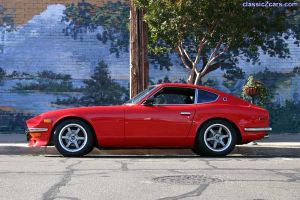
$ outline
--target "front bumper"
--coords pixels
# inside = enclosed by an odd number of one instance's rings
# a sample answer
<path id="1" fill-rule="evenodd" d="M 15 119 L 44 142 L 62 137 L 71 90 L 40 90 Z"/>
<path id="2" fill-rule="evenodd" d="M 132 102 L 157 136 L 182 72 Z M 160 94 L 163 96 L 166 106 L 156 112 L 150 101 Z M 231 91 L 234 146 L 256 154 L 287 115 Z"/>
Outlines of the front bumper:
<path id="1" fill-rule="evenodd" d="M 48 131 L 48 128 L 28 128 L 26 131 L 26 133 L 33 133 L 40 132 L 44 132 Z"/>
<path id="2" fill-rule="evenodd" d="M 30 141 L 31 138 L 35 138 L 40 136 L 42 132 L 47 132 L 48 130 L 48 128 L 27 128 L 29 129 L 25 130 L 25 134 L 26 134 L 27 141 Z"/>
<path id="3" fill-rule="evenodd" d="M 29 129 L 25 130 L 26 137 L 29 142 L 29 146 L 46 146 L 48 142 L 49 138 L 49 129 L 47 128 L 27 128 Z"/>

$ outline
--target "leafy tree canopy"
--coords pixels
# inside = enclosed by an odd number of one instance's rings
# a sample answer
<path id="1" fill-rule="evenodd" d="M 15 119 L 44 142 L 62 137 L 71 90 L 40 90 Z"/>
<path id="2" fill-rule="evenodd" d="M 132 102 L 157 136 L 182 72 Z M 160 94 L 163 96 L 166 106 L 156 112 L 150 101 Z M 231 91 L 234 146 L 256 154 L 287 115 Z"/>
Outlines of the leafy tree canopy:
<path id="1" fill-rule="evenodd" d="M 149 36 L 149 42 L 150 50 L 158 54 L 162 52 L 177 52 L 181 59 L 185 67 L 192 71 L 187 82 L 197 84 L 201 82 L 201 78 L 210 72 L 220 68 L 227 69 L 235 66 L 237 62 L 237 56 L 242 56 L 249 62 L 259 62 L 259 50 L 261 49 L 265 54 L 285 58 L 289 56 L 289 51 L 286 39 L 292 38 L 296 41 L 299 41 L 299 20 L 299 9 L 296 7 L 287 9 L 283 8 L 265 7 L 242 7 L 244 0 L 213 0 L 209 1 L 205 0 L 135 0 L 136 5 L 146 10 L 145 20 L 148 22 L 150 35 Z"/>
<path id="2" fill-rule="evenodd" d="M 111 45 L 110 52 L 115 53 L 118 58 L 119 54 L 119 50 L 128 52 L 129 40 L 129 31 L 128 27 L 129 21 L 129 5 L 119 2 L 115 3 L 109 2 L 100 7 L 83 1 L 77 4 L 69 4 L 64 12 L 64 16 L 62 20 L 67 23 L 67 27 L 63 30 L 66 36 L 70 35 L 75 39 L 83 39 L 80 35 L 80 33 L 89 32 L 87 31 L 93 32 L 100 26 L 102 26 L 104 30 L 100 33 L 97 33 L 97 39 L 103 42 L 104 44 L 109 40 Z"/>

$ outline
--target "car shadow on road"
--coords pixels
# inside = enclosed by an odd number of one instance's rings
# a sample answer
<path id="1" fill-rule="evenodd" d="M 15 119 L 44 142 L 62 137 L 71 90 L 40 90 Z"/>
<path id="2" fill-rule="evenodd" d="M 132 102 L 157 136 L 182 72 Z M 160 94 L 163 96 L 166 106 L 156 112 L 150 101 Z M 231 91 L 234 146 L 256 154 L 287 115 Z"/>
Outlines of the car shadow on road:
<path id="1" fill-rule="evenodd" d="M 86 155 L 88 156 L 78 157 L 74 157 L 77 158 L 83 158 L 81 159 L 90 158 L 100 158 L 119 159 L 251 159 L 258 158 L 256 159 L 262 158 L 260 159 L 269 158 L 300 158 L 300 156 L 273 156 L 245 155 L 231 155 L 223 157 L 212 157 L 193 155 Z M 45 157 L 62 157 L 64 156 L 58 155 L 45 155 Z"/>

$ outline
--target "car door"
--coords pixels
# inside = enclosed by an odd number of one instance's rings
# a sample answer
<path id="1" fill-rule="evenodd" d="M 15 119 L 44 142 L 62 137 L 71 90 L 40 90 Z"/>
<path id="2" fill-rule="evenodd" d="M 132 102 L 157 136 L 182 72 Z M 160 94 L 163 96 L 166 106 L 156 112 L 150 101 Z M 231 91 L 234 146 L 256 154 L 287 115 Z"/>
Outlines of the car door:
<path id="1" fill-rule="evenodd" d="M 179 87 L 164 87 L 152 96 L 154 100 L 153 104 L 149 105 L 141 104 L 128 107 L 125 111 L 125 143 L 127 146 L 146 147 L 177 147 L 184 146 L 186 142 L 186 138 L 189 132 L 195 113 L 195 107 L 194 103 L 195 95 L 195 90 L 191 88 Z"/>

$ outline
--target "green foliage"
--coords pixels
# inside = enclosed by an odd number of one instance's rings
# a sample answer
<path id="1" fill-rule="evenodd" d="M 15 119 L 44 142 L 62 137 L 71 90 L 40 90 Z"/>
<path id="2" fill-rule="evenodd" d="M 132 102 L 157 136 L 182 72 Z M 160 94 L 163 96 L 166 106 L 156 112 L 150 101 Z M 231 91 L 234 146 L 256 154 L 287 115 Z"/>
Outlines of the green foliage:
<path id="1" fill-rule="evenodd" d="M 276 94 L 276 90 L 278 89 L 280 85 L 288 81 L 292 78 L 296 76 L 296 75 L 300 75 L 299 67 L 295 67 L 292 71 L 286 72 L 271 71 L 267 68 L 263 71 L 257 72 L 259 73 L 254 74 L 254 78 L 260 81 L 263 81 L 267 88 L 269 88 L 270 96 L 272 97 Z"/>
<path id="2" fill-rule="evenodd" d="M 286 101 L 285 105 L 279 106 L 280 105 L 271 104 L 267 106 L 268 111 L 269 110 L 270 114 L 271 124 L 270 124 L 273 129 L 274 134 L 275 133 L 299 133 L 300 131 L 300 102 L 298 102 Z"/>
<path id="3" fill-rule="evenodd" d="M 19 72 L 14 70 L 11 74 L 6 74 L 6 77 L 12 79 L 35 79 L 36 77 L 35 75 L 24 72 Z"/>
<path id="4" fill-rule="evenodd" d="M 20 82 L 15 85 L 12 90 L 15 91 L 25 91 L 30 90 L 46 92 L 66 92 L 77 91 L 81 89 L 77 89 L 73 88 L 72 79 L 70 75 L 51 72 L 52 71 L 41 71 L 43 72 L 38 72 L 37 76 L 30 76 L 29 74 L 25 74 L 28 77 L 34 78 L 35 81 L 27 84 L 23 84 Z M 21 73 L 15 73 L 11 74 L 11 77 L 14 78 L 18 77 Z M 24 73 L 20 75 L 23 75 L 24 78 Z"/>
<path id="5" fill-rule="evenodd" d="M 172 68 L 169 68 L 173 65 L 171 61 L 170 57 L 168 53 L 162 53 L 158 55 L 159 54 L 154 54 L 150 52 L 149 51 L 149 56 L 148 54 L 150 61 L 150 63 L 154 65 L 155 68 L 159 67 L 160 70 L 165 69 L 167 69 L 168 71 Z"/>
<path id="6" fill-rule="evenodd" d="M 296 67 L 294 67 L 293 72 L 293 74 L 298 75 L 300 75 L 300 66 Z"/>
<path id="7" fill-rule="evenodd" d="M 152 85 L 166 83 L 186 83 L 186 81 L 182 79 L 177 80 L 175 81 L 171 81 L 167 75 L 162 79 L 159 79 L 156 83 L 151 80 L 150 80 L 149 84 Z"/>
<path id="8" fill-rule="evenodd" d="M 0 67 L 0 82 L 6 75 L 6 71 Z"/>
<path id="9" fill-rule="evenodd" d="M 120 104 L 124 102 L 128 99 L 128 95 L 125 94 L 129 92 L 125 88 L 121 86 L 112 79 L 109 74 L 108 65 L 101 60 L 95 70 L 94 74 L 90 77 L 92 78 L 84 81 L 85 86 L 83 89 L 83 95 L 79 98 L 75 97 L 71 97 L 67 99 L 62 99 L 64 100 L 59 99 L 55 102 L 56 104 L 67 105 L 82 105 L 86 106 L 97 105 L 111 105 Z"/>
<path id="10" fill-rule="evenodd" d="M 236 1 L 224 0 L 220 1 L 214 0 L 209 1 L 203 0 L 135 0 L 136 5 L 147 10 L 145 20 L 148 22 L 150 35 L 149 40 L 149 50 L 156 53 L 177 51 L 181 44 L 186 50 L 188 55 L 194 60 L 201 41 L 207 41 L 201 53 L 201 58 L 199 63 L 202 67 L 206 65 L 205 61 L 213 55 L 213 50 L 219 45 L 220 52 L 225 52 L 211 63 L 210 69 L 202 73 L 204 75 L 220 67 L 223 69 L 234 67 L 237 61 L 237 56 L 242 56 L 249 62 L 255 63 L 259 61 L 260 49 L 266 54 L 272 57 L 276 56 L 282 58 L 289 57 L 289 49 L 287 43 L 287 39 L 292 38 L 299 43 L 299 24 L 299 20 L 296 16 L 299 8 L 290 8 L 286 9 L 280 8 L 273 8 L 242 7 L 243 0 L 234 0 Z M 284 0 L 283 2 L 288 2 L 288 0 Z"/>
<path id="11" fill-rule="evenodd" d="M 82 99 L 85 103 L 87 105 L 104 105 L 119 104 L 123 102 L 122 100 L 123 94 L 127 91 L 117 83 L 110 77 L 108 68 L 107 64 L 104 63 L 104 61 L 100 61 L 98 67 L 96 67 L 94 75 L 91 76 L 91 79 L 83 81 L 86 85 L 84 92 L 84 97 L 82 97 Z"/>
<path id="12" fill-rule="evenodd" d="M 119 57 L 120 51 L 128 52 L 129 40 L 129 31 L 128 27 L 129 21 L 129 8 L 128 4 L 117 2 L 118 3 L 109 2 L 100 7 L 91 4 L 83 1 L 77 4 L 69 4 L 64 12 L 64 16 L 62 21 L 68 22 L 67 27 L 63 30 L 66 36 L 70 35 L 76 40 L 79 36 L 82 41 L 83 39 L 81 35 L 80 37 L 80 33 L 89 32 L 87 31 L 93 32 L 100 26 L 102 26 L 104 30 L 100 33 L 97 33 L 97 39 L 103 42 L 104 44 L 110 41 L 110 52 L 118 57 Z"/>
<path id="13" fill-rule="evenodd" d="M 53 73 L 55 72 L 45 70 L 41 72 L 38 72 L 38 77 L 41 79 L 59 80 L 61 80 L 68 81 L 72 79 L 71 76 L 72 75 L 67 74 Z"/>
<path id="14" fill-rule="evenodd" d="M 108 28 L 113 28 L 116 30 L 120 31 L 129 30 L 129 18 L 130 8 L 128 4 L 119 2 L 113 3 L 114 2 L 109 2 L 100 7 L 98 7 L 95 14 L 93 18 L 93 21 L 97 24 L 101 25 Z"/>
<path id="15" fill-rule="evenodd" d="M 72 4 L 71 4 L 67 6 L 63 16 L 62 21 L 66 22 L 68 23 L 67 27 L 63 30 L 66 36 L 71 35 L 74 39 L 78 39 L 78 34 L 82 32 L 92 31 L 96 28 L 94 23 L 92 23 L 92 17 L 91 13 L 95 12 L 94 11 L 94 6 L 89 3 L 83 2 L 82 3 L 78 3 L 78 5 Z"/>
<path id="16" fill-rule="evenodd" d="M 172 81 L 168 78 L 170 77 L 166 76 L 162 79 L 159 79 L 157 82 L 157 84 L 166 83 L 171 83 Z"/>
<path id="17" fill-rule="evenodd" d="M 247 92 L 246 92 L 248 88 L 253 88 L 257 89 L 258 93 L 256 97 L 255 95 L 255 100 L 257 100 L 253 103 L 256 103 L 261 106 L 266 106 L 266 104 L 270 103 L 270 96 L 268 90 L 262 82 L 260 81 L 255 80 L 253 76 L 249 76 L 247 82 L 243 88 L 242 93 L 241 95 L 243 99 L 248 100 L 250 99 L 250 96 L 248 96 Z"/>
<path id="18" fill-rule="evenodd" d="M 208 87 L 212 87 L 213 88 L 217 86 L 217 81 L 212 79 L 207 79 L 204 83 L 203 81 L 203 85 Z"/>
<path id="19" fill-rule="evenodd" d="M 227 88 L 233 93 L 235 92 L 235 87 L 238 81 L 239 80 L 243 80 L 245 78 L 245 74 L 241 68 L 234 66 L 234 67 L 227 69 L 223 76 L 225 80 L 223 81 L 223 85 Z"/>

